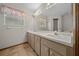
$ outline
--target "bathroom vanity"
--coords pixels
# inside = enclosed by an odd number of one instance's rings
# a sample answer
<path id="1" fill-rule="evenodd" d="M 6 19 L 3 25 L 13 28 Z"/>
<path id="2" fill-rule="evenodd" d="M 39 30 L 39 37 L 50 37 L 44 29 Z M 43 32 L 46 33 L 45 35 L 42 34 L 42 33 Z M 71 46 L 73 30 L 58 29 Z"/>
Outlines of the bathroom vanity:
<path id="1" fill-rule="evenodd" d="M 73 26 L 73 22 L 74 24 L 73 19 L 73 15 L 72 4 L 55 4 L 54 7 L 52 7 L 47 10 L 46 10 L 40 14 L 37 18 L 36 16 L 37 30 L 32 31 L 28 31 L 27 36 L 28 42 L 29 44 L 37 54 L 37 55 L 41 56 L 39 55 L 44 56 L 68 56 L 72 55 L 70 56 L 74 55 L 73 49 L 74 49 L 73 45 L 75 44 L 73 43 L 74 39 L 73 37 L 74 37 L 73 33 L 72 33 L 74 29 Z M 36 31 L 38 32 L 33 32 Z"/>
<path id="2" fill-rule="evenodd" d="M 52 32 L 34 32 L 28 31 L 27 33 L 27 37 L 29 45 L 31 46 L 36 53 L 37 55 L 42 56 L 73 56 L 74 55 L 73 48 L 73 43 L 72 40 L 73 42 L 72 38 L 67 40 L 65 39 L 62 40 L 54 37 L 55 36 L 50 36 L 50 33 Z M 68 34 L 68 36 L 69 36 L 69 35 Z M 64 42 L 64 40 L 65 40 L 65 41 Z M 68 41 L 69 40 L 71 41 Z"/>

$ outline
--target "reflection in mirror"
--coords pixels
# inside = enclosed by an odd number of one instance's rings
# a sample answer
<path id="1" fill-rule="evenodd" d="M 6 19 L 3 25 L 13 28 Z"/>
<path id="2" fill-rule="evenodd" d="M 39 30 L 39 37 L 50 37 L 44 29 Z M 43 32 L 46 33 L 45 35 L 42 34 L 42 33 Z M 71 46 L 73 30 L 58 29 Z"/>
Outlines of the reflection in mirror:
<path id="1" fill-rule="evenodd" d="M 58 31 L 58 18 L 54 18 L 53 21 L 53 31 Z"/>
<path id="2" fill-rule="evenodd" d="M 58 31 L 58 32 L 72 32 L 73 29 L 73 19 L 72 19 L 72 4 L 71 3 L 64 3 L 65 4 L 58 3 L 56 4 L 50 8 L 43 11 L 40 16 L 43 16 L 43 17 L 45 16 L 46 17 L 45 19 L 46 19 L 46 21 L 42 21 L 44 23 L 42 26 L 46 25 L 46 29 L 45 30 L 47 30 L 47 31 Z M 39 25 L 41 25 L 41 23 Z M 43 20 L 43 19 L 42 19 Z M 40 21 L 41 21 L 41 20 Z M 44 30 L 44 29 L 43 30 Z"/>

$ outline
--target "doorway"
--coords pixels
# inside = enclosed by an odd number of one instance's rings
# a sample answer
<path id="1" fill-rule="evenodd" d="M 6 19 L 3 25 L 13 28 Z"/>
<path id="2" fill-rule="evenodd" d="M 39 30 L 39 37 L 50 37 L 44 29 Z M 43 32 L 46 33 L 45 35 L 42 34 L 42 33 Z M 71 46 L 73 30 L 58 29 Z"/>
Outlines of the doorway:
<path id="1" fill-rule="evenodd" d="M 58 31 L 58 18 L 54 18 L 53 21 L 53 31 Z"/>

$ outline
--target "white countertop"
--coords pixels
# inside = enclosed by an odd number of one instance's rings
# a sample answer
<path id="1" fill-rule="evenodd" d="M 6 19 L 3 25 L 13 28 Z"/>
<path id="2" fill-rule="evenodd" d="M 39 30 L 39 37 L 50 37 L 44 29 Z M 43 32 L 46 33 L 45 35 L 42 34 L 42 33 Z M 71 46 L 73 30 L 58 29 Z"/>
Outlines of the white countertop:
<path id="1" fill-rule="evenodd" d="M 73 47 L 73 38 L 71 37 L 72 38 L 68 37 L 67 37 L 63 35 L 63 38 L 61 40 L 59 37 L 55 36 L 50 36 L 51 33 L 51 35 L 55 32 L 45 31 L 36 32 L 32 31 L 28 31 L 28 32 L 39 36 L 45 38 L 49 40 L 63 44 L 68 46 Z M 71 34 L 66 34 L 69 36 Z M 61 36 L 60 34 L 59 36 Z"/>

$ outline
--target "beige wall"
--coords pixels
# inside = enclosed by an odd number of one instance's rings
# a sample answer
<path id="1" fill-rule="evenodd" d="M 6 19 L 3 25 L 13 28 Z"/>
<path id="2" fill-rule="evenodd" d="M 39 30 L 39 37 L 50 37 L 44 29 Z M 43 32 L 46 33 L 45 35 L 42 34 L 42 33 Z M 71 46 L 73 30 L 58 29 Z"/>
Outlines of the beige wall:
<path id="1" fill-rule="evenodd" d="M 63 15 L 62 18 L 62 30 L 68 32 L 72 32 L 73 26 L 73 20 L 72 13 L 67 13 Z"/>
<path id="2" fill-rule="evenodd" d="M 30 12 L 26 12 L 25 21 L 25 26 L 22 28 L 7 28 L 7 26 L 2 24 L 4 23 L 2 22 L 3 18 L 0 14 L 0 49 L 8 47 L 22 43 L 27 41 L 27 39 L 25 39 L 26 34 L 28 30 L 34 30 L 33 26 L 34 27 L 33 23 L 34 25 L 34 20 L 33 22 L 34 19 L 31 14 L 28 13 Z M 11 5 L 9 6 L 14 6 L 16 8 L 15 6 L 17 5 Z M 21 8 L 22 9 L 20 6 L 17 8 L 20 9 Z"/>

